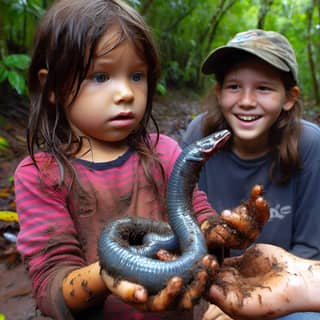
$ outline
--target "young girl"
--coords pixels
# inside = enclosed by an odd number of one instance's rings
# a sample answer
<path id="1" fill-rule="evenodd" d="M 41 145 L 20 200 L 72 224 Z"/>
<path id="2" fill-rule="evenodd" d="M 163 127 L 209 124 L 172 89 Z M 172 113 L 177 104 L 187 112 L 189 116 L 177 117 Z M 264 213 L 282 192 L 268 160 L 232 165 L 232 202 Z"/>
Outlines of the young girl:
<path id="1" fill-rule="evenodd" d="M 54 3 L 43 18 L 38 28 L 29 75 L 29 85 L 31 100 L 31 112 L 27 135 L 30 156 L 21 162 L 15 173 L 16 200 L 20 224 L 18 246 L 32 280 L 33 290 L 37 305 L 43 313 L 57 319 L 178 319 L 174 312 L 154 314 L 148 313 L 143 314 L 121 300 L 143 304 L 145 310 L 163 310 L 180 291 L 176 283 L 169 282 L 163 293 L 168 295 L 167 302 L 159 307 L 157 298 L 147 300 L 142 287 L 138 288 L 123 281 L 118 286 L 109 288 L 119 297 L 110 294 L 101 275 L 97 254 L 97 240 L 104 225 L 114 218 L 135 215 L 166 221 L 166 208 L 164 200 L 167 181 L 180 150 L 176 142 L 164 136 L 147 132 L 159 70 L 158 57 L 149 30 L 140 16 L 129 6 L 118 0 L 62 0 Z M 202 192 L 195 192 L 193 203 L 198 222 L 207 222 L 206 216 L 215 214 Z M 189 311 L 180 311 L 179 316 L 190 320 L 193 314 Z M 253 221 L 251 227 L 261 227 Z M 229 245 L 222 241 L 220 245 Z M 210 243 L 210 234 L 207 239 Z"/>
<path id="2" fill-rule="evenodd" d="M 214 74 L 216 81 L 214 89 L 215 98 L 208 112 L 200 115 L 190 124 L 183 139 L 183 146 L 219 129 L 228 128 L 233 132 L 232 140 L 217 155 L 206 162 L 199 179 L 199 188 L 207 193 L 209 201 L 218 211 L 226 205 L 233 205 L 247 197 L 252 184 L 259 183 L 264 186 L 266 199 L 270 206 L 270 220 L 265 226 L 257 241 L 278 245 L 296 255 L 305 258 L 320 259 L 320 225 L 319 218 L 320 198 L 315 195 L 320 185 L 320 130 L 317 125 L 301 119 L 302 103 L 299 98 L 298 75 L 298 68 L 294 52 L 288 40 L 277 32 L 258 30 L 250 30 L 238 34 L 224 46 L 216 49 L 208 56 L 203 65 L 202 70 L 205 74 Z M 300 314 L 298 319 L 303 319 Z"/>

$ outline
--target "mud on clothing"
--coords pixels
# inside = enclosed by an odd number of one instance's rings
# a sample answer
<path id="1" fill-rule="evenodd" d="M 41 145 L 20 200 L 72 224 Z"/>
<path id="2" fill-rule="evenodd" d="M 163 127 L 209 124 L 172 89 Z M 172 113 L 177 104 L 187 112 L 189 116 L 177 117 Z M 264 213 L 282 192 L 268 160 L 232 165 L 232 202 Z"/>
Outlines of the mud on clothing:
<path id="1" fill-rule="evenodd" d="M 88 265 L 97 261 L 97 241 L 101 230 L 106 223 L 112 219 L 127 216 L 139 216 L 163 221 L 167 220 L 165 203 L 158 201 L 145 176 L 137 154 L 134 149 L 129 149 L 126 153 L 114 161 L 103 163 L 95 163 L 75 159 L 74 164 L 82 189 L 75 182 L 69 193 L 67 185 L 59 186 L 60 175 L 58 165 L 51 155 L 46 153 L 36 153 L 36 160 L 40 170 L 37 170 L 30 157 L 25 158 L 18 166 L 15 173 L 15 183 L 17 210 L 19 215 L 20 231 L 17 244 L 32 281 L 34 295 L 38 306 L 43 313 L 57 319 L 68 319 L 83 318 L 71 314 L 64 302 L 61 291 L 62 280 L 69 271 Z M 161 314 L 142 313 L 118 300 L 113 296 L 109 296 L 104 307 L 96 308 L 92 311 L 97 316 L 89 315 L 90 310 L 84 312 L 86 319 L 146 319 L 150 320 L 165 319 L 192 319 L 192 312 L 166 313 Z M 153 168 L 152 172 L 155 179 L 159 185 L 160 195 L 164 196 L 168 179 L 174 164 L 181 151 L 179 145 L 173 140 L 161 134 L 156 150 L 163 165 L 165 176 L 165 182 L 161 184 L 160 168 Z M 207 214 L 216 214 L 210 206 L 204 193 L 197 190 L 194 194 L 193 202 L 198 221 L 203 221 Z M 151 135 L 152 141 L 155 142 L 155 135 Z"/>

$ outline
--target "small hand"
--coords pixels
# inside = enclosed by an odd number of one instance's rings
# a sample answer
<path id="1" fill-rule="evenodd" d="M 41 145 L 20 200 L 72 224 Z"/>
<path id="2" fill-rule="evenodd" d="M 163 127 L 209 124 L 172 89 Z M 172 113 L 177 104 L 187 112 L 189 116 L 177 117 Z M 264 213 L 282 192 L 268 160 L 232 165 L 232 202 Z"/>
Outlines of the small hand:
<path id="1" fill-rule="evenodd" d="M 195 274 L 193 281 L 186 287 L 184 286 L 182 278 L 178 277 L 174 277 L 169 280 L 165 288 L 155 295 L 149 297 L 147 290 L 142 286 L 138 284 L 129 282 L 125 280 L 119 280 L 112 277 L 104 270 L 101 271 L 101 275 L 108 288 L 113 294 L 118 296 L 125 302 L 135 306 L 138 310 L 157 312 L 179 309 L 180 310 L 190 310 L 197 303 L 207 288 L 207 284 L 212 275 L 217 271 L 218 265 L 217 261 L 210 255 L 203 256 L 203 260 Z M 170 253 L 162 251 L 158 255 L 159 258 L 163 260 L 171 260 L 176 257 L 170 255 Z"/>
<path id="2" fill-rule="evenodd" d="M 244 202 L 232 210 L 224 210 L 220 216 L 209 218 L 202 223 L 201 228 L 205 236 L 208 246 L 210 249 L 224 246 L 230 248 L 242 249 L 248 247 L 259 235 L 262 227 L 269 220 L 269 208 L 266 200 L 262 197 L 263 193 L 263 189 L 261 185 L 256 185 L 252 188 L 250 197 L 248 201 Z"/>

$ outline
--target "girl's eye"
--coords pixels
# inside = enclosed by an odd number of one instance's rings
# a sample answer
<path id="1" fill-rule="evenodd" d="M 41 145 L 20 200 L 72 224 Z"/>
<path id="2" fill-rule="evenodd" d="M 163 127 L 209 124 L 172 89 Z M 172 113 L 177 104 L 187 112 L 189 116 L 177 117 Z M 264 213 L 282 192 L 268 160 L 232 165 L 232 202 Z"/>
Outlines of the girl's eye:
<path id="1" fill-rule="evenodd" d="M 143 77 L 143 73 L 141 72 L 135 72 L 134 74 L 133 72 L 132 79 L 134 81 L 140 81 Z"/>
<path id="2" fill-rule="evenodd" d="M 108 80 L 109 80 L 109 78 L 108 74 L 104 73 L 98 73 L 94 75 L 92 76 L 94 77 L 92 77 L 94 81 L 96 81 L 98 83 L 102 83 Z"/>
<path id="3" fill-rule="evenodd" d="M 266 86 L 259 86 L 258 90 L 259 89 L 261 91 L 271 91 L 271 88 Z"/>
<path id="4" fill-rule="evenodd" d="M 237 84 L 228 84 L 227 86 L 226 84 L 226 89 L 232 90 L 236 90 L 239 89 L 240 86 Z"/>

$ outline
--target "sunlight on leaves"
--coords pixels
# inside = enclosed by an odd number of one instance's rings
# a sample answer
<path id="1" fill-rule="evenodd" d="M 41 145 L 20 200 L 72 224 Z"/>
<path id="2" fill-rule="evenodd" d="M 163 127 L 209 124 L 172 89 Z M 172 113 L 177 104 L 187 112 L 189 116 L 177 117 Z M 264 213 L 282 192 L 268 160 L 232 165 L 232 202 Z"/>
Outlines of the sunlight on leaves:
<path id="1" fill-rule="evenodd" d="M 4 150 L 8 148 L 9 147 L 9 143 L 8 140 L 1 136 L 0 137 L 0 150 Z"/>

